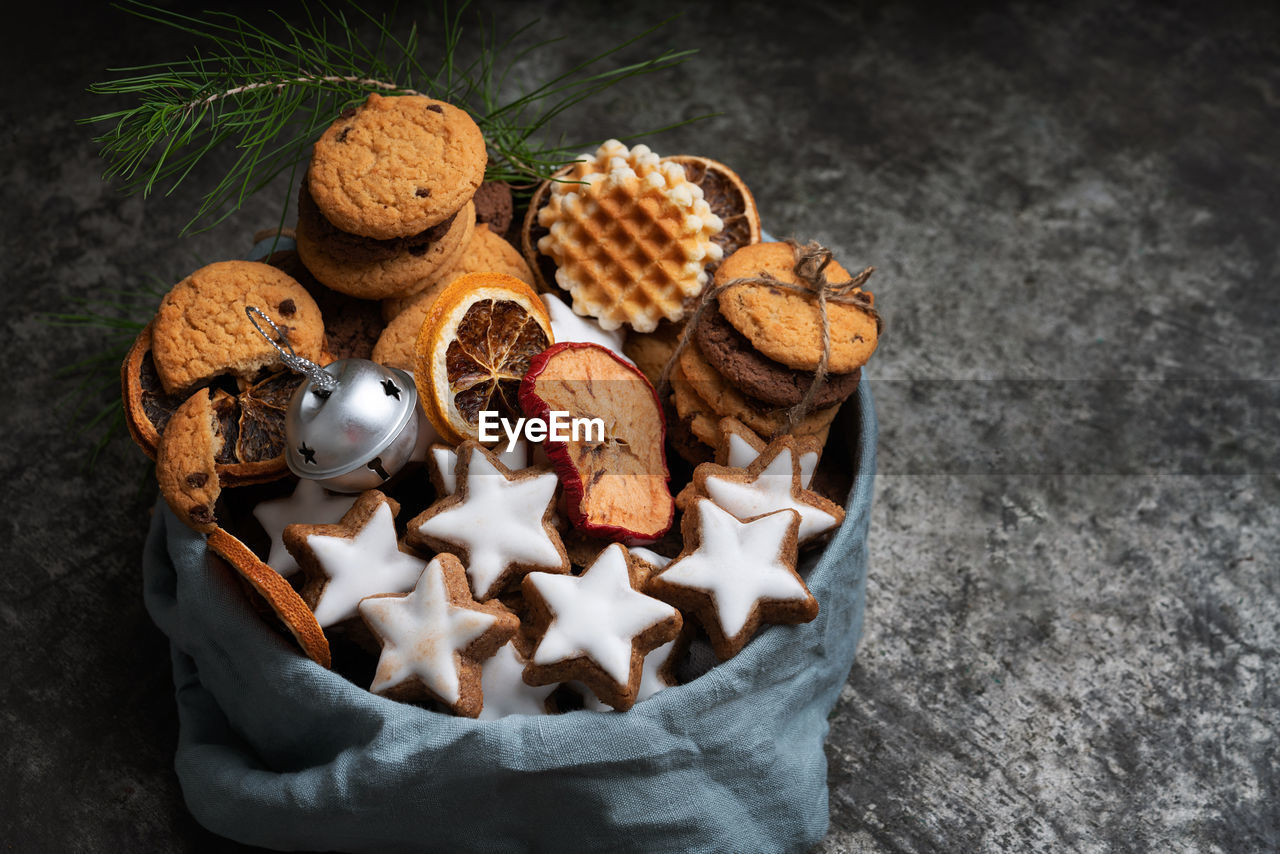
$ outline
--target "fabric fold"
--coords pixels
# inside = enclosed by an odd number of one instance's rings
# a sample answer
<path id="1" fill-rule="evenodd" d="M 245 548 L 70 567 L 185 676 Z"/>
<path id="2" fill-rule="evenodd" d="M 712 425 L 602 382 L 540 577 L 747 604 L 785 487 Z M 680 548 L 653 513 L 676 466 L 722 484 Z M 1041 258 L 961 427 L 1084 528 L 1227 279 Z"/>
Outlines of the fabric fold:
<path id="1" fill-rule="evenodd" d="M 144 597 L 151 617 L 171 641 L 180 730 L 175 766 L 189 808 L 205 828 L 238 841 L 271 848 L 358 851 L 766 851 L 807 849 L 822 839 L 828 825 L 825 742 L 827 719 L 851 668 L 862 627 L 867 565 L 867 533 L 875 467 L 876 421 L 866 382 L 848 404 L 854 474 L 845 522 L 803 574 L 821 606 L 817 619 L 805 625 L 767 627 L 738 655 L 684 686 L 666 689 L 622 714 L 579 711 L 555 716 L 513 716 L 490 722 L 455 718 L 381 698 L 310 661 L 262 621 L 228 569 L 211 559 L 202 536 L 179 524 L 162 501 L 157 504 L 144 556 Z"/>

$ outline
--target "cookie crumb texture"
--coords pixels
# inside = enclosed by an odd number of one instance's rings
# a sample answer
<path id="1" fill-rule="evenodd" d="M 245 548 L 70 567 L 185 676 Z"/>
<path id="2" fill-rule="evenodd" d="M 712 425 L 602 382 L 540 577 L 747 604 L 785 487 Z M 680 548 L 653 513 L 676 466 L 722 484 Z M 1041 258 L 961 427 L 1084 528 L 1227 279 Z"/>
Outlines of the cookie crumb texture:
<path id="1" fill-rule="evenodd" d="M 156 471 L 161 493 L 178 519 L 198 531 L 208 534 L 217 528 L 215 506 L 221 490 L 215 462 L 215 451 L 219 444 L 218 429 L 210 398 L 206 392 L 198 392 L 190 397 L 172 416 L 159 442 Z"/>
<path id="2" fill-rule="evenodd" d="M 308 180 L 311 192 L 323 215 L 339 228 L 357 235 L 380 239 L 412 236 L 445 220 L 470 200 L 483 180 L 488 157 L 480 129 L 465 111 L 446 103 L 420 96 L 383 97 L 374 93 L 353 115 L 338 118 L 316 142 Z"/>
<path id="3" fill-rule="evenodd" d="M 180 282 L 164 297 L 154 323 L 152 350 L 157 372 L 166 391 L 171 394 L 186 390 L 226 372 L 250 381 L 261 368 L 279 364 L 278 352 L 259 333 L 245 313 L 245 306 L 256 306 L 279 325 L 298 355 L 316 362 L 322 361 L 324 327 L 319 308 L 304 287 L 285 273 L 262 262 L 228 261 L 206 265 Z M 286 316 L 281 305 L 292 311 Z"/>

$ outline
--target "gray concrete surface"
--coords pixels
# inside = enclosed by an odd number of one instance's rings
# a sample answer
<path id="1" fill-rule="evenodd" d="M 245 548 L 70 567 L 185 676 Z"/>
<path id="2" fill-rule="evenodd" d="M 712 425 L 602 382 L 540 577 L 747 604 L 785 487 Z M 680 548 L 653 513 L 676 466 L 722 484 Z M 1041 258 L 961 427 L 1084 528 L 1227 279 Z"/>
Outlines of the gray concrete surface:
<path id="1" fill-rule="evenodd" d="M 1276 247 L 1280 226 L 1280 15 L 1262 4 L 1149 4 L 1082 1 L 1054 5 L 742 4 L 734 11 L 694 4 L 657 41 L 702 52 L 678 71 L 628 86 L 573 114 L 564 128 L 588 140 L 717 110 L 723 115 L 652 140 L 657 151 L 707 153 L 736 167 L 752 187 L 771 231 L 824 241 L 849 265 L 876 264 L 875 291 L 889 325 L 873 368 L 882 428 L 866 638 L 830 725 L 831 832 L 819 851 L 1270 851 L 1280 847 L 1277 753 L 1280 497 L 1275 450 L 1280 309 Z M 187 239 L 176 233 L 216 163 L 170 198 L 124 198 L 102 183 L 90 133 L 74 121 L 105 106 L 83 92 L 108 67 L 180 56 L 183 42 L 114 14 L 39 4 L 40 19 L 12 31 L 0 112 L 0 227 L 3 237 L 3 540 L 0 544 L 0 724 L 6 773 L 0 781 L 0 841 L 13 850 L 232 850 L 187 814 L 170 764 L 176 737 L 167 649 L 141 608 L 139 554 L 154 493 L 144 461 L 126 438 L 108 444 L 92 473 L 83 468 L 90 437 L 76 432 L 60 367 L 98 351 L 100 334 L 52 330 L 39 316 L 113 290 L 175 280 L 199 264 L 237 252 L 255 229 L 272 223 L 284 190 L 258 195 L 232 223 Z M 542 73 L 662 18 L 679 4 L 664 2 L 607 14 L 592 7 L 538 3 L 544 30 L 578 36 L 525 70 Z M 525 18 L 534 4 L 499 3 L 499 20 Z"/>

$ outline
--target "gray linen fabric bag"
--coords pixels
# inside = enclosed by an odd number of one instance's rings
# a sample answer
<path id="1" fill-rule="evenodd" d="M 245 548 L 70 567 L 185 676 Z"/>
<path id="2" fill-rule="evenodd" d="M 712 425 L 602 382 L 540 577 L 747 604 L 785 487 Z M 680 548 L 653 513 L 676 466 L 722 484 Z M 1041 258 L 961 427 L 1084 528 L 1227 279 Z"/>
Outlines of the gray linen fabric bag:
<path id="1" fill-rule="evenodd" d="M 372 851 L 801 851 L 823 838 L 829 821 L 824 745 L 829 714 L 848 675 L 862 627 L 867 567 L 867 537 L 875 465 L 876 423 L 870 392 L 864 382 L 841 421 L 848 431 L 856 474 L 843 525 L 820 555 L 812 555 L 802 571 L 820 603 L 820 615 L 808 625 L 767 627 L 739 655 L 686 685 L 662 691 L 625 713 L 573 712 L 555 716 L 514 716 L 495 721 L 461 719 L 386 700 L 311 662 L 262 622 L 225 566 L 210 560 L 203 538 L 177 522 L 163 502 L 158 502 L 144 557 L 145 605 L 171 643 L 180 732 L 175 764 L 187 804 L 197 819 L 213 832 L 250 844 L 285 849 Z"/>

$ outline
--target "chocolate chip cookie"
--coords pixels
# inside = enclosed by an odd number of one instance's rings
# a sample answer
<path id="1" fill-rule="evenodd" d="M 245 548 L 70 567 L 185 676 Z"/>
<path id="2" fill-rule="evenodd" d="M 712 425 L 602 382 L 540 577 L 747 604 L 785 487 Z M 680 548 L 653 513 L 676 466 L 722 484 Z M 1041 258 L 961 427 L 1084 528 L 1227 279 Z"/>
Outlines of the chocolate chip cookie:
<path id="1" fill-rule="evenodd" d="M 450 104 L 421 96 L 384 96 L 372 93 L 364 104 L 346 112 L 325 131 L 315 145 L 307 183 L 321 213 L 340 230 L 380 240 L 415 236 L 453 216 L 470 200 L 482 182 L 487 161 L 485 142 L 478 126 L 465 111 Z"/>
<path id="2" fill-rule="evenodd" d="M 718 297 L 720 311 L 728 322 L 748 339 L 757 351 L 793 369 L 812 371 L 817 368 L 822 354 L 821 325 L 815 296 L 750 283 L 727 288 Z M 849 373 L 865 364 L 875 349 L 878 339 L 877 323 L 874 314 L 856 305 L 827 302 L 831 336 L 829 372 Z M 715 276 L 716 286 L 741 278 L 768 274 L 782 282 L 795 283 L 795 256 L 791 246 L 784 243 L 760 243 L 743 247 L 723 261 Z M 835 282 L 848 281 L 853 277 L 833 260 L 826 270 L 828 281 Z"/>

